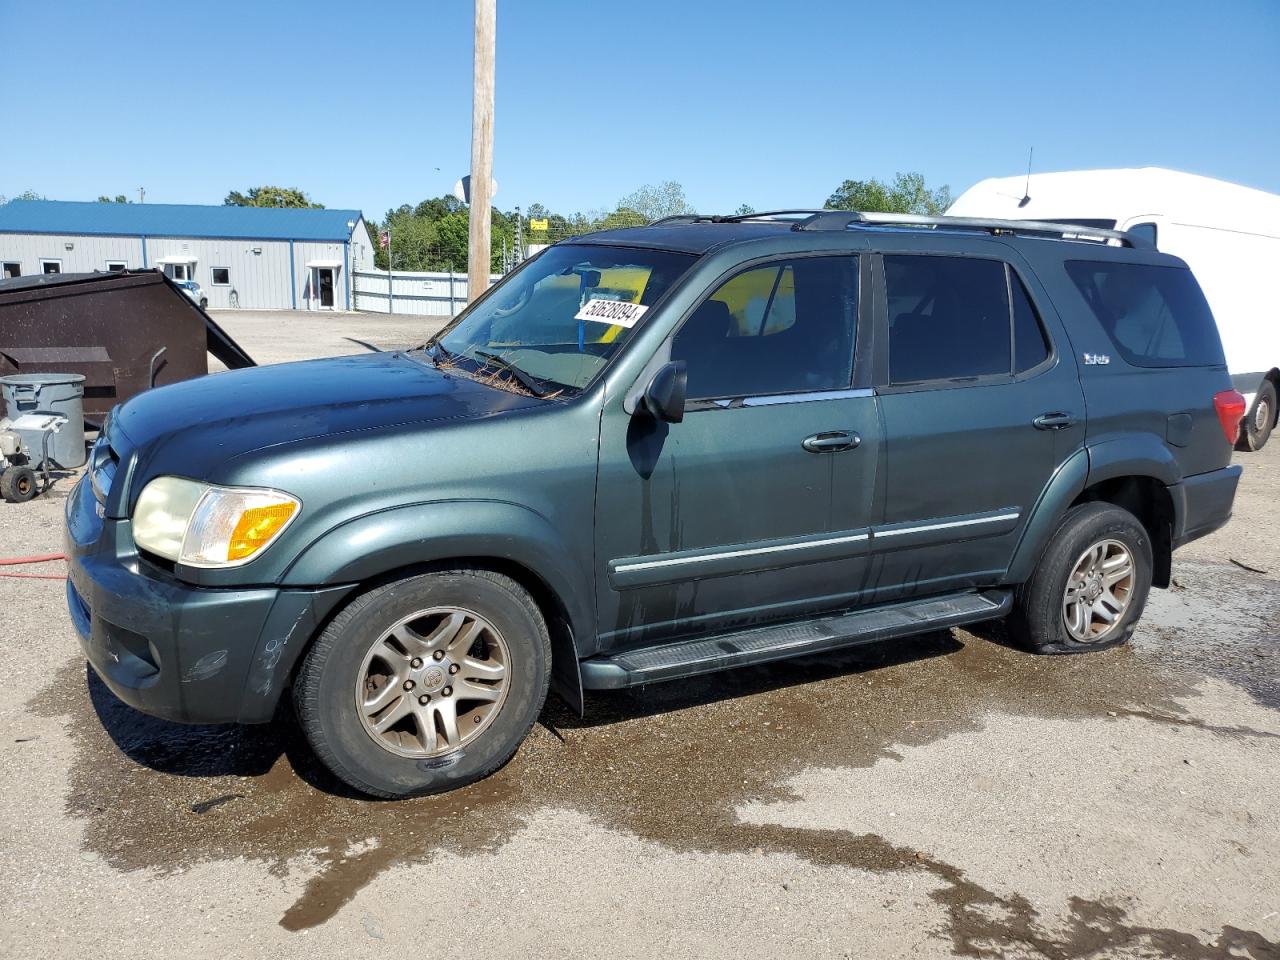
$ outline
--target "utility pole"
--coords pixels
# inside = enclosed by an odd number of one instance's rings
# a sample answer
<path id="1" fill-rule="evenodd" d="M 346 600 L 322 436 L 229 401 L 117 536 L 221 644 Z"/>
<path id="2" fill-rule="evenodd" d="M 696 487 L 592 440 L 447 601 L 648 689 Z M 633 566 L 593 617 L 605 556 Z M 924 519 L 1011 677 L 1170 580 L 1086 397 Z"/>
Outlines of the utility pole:
<path id="1" fill-rule="evenodd" d="M 468 300 L 474 300 L 487 290 L 490 273 L 491 248 L 492 166 L 496 29 L 496 0 L 474 0 L 473 110 L 472 147 L 470 178 L 469 246 L 468 269 Z"/>
<path id="2" fill-rule="evenodd" d="M 145 202 L 145 188 L 140 186 L 138 189 L 139 191 L 139 203 L 141 204 Z"/>

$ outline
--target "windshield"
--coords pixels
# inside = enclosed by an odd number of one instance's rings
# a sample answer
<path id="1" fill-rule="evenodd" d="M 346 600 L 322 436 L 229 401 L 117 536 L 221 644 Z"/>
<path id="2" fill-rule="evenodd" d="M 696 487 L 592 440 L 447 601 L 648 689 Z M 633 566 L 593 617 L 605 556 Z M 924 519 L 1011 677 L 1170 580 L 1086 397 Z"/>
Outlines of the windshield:
<path id="1" fill-rule="evenodd" d="M 474 372 L 504 368 L 534 393 L 580 389 L 587 385 L 623 345 L 649 309 L 696 260 L 692 255 L 655 250 L 587 245 L 557 245 L 543 252 L 432 342 L 443 347 L 443 359 L 456 364 L 465 360 Z"/>

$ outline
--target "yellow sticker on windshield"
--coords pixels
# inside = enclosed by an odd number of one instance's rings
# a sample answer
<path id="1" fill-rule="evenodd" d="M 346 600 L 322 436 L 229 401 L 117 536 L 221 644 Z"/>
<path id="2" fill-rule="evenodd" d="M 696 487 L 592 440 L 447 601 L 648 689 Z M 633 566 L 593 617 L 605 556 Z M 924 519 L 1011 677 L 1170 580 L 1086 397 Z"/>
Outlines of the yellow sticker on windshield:
<path id="1" fill-rule="evenodd" d="M 591 299 L 575 314 L 575 319 L 588 320 L 631 328 L 639 321 L 648 308 L 647 306 L 630 302 L 604 299 Z"/>

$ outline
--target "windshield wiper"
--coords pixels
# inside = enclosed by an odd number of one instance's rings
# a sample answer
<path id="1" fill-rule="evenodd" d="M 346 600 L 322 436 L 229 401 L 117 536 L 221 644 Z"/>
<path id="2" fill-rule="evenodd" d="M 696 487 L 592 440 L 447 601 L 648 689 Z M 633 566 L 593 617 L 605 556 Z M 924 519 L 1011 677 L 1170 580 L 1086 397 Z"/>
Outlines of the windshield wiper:
<path id="1" fill-rule="evenodd" d="M 550 392 L 544 382 L 527 373 L 498 354 L 481 350 L 472 350 L 472 357 L 481 359 L 486 365 L 495 366 L 507 372 L 518 382 L 537 398 L 544 398 Z"/>

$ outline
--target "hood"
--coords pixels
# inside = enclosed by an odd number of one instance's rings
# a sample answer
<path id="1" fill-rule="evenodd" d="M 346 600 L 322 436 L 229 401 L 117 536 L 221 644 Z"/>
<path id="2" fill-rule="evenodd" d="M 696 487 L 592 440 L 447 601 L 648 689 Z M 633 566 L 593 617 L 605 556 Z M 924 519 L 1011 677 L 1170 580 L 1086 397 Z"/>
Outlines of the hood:
<path id="1" fill-rule="evenodd" d="M 534 405 L 543 401 L 484 385 L 463 376 L 439 372 L 431 364 L 399 353 L 377 353 L 251 368 L 211 375 L 140 393 L 113 413 L 109 429 L 111 446 L 124 458 L 136 450 L 139 459 L 131 472 L 137 481 L 162 472 L 213 480 L 219 467 L 232 459 L 263 448 L 323 436 L 430 421 L 478 418 Z"/>

